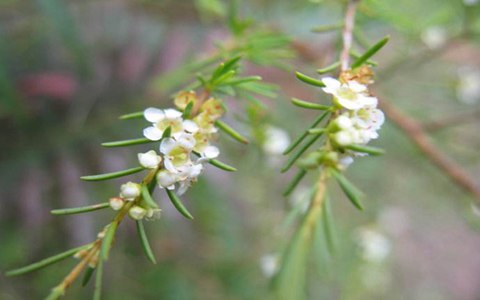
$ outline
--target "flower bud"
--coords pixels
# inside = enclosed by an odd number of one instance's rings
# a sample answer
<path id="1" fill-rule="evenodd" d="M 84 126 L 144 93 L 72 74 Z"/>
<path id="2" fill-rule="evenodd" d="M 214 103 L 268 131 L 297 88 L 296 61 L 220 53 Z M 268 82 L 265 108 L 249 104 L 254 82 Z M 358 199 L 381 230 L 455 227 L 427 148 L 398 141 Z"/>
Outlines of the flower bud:
<path id="1" fill-rule="evenodd" d="M 333 135 L 333 138 L 334 142 L 340 146 L 346 146 L 351 144 L 355 141 L 354 140 L 351 133 L 347 131 L 339 131 Z"/>
<path id="2" fill-rule="evenodd" d="M 140 220 L 144 218 L 147 213 L 147 210 L 139 206 L 136 206 L 136 205 L 131 208 L 130 209 L 128 213 L 131 218 L 135 220 Z"/>
<path id="3" fill-rule="evenodd" d="M 153 169 L 157 168 L 160 163 L 162 159 L 154 150 L 151 150 L 145 153 L 138 153 L 138 158 L 139 162 L 143 167 Z"/>
<path id="4" fill-rule="evenodd" d="M 171 189 L 173 185 L 177 182 L 177 178 L 176 174 L 169 172 L 171 171 L 166 170 L 162 170 L 157 173 L 157 182 L 161 188 L 167 188 Z"/>
<path id="5" fill-rule="evenodd" d="M 113 197 L 109 199 L 109 204 L 112 209 L 116 211 L 120 210 L 122 208 L 124 204 L 124 200 L 122 198 L 118 197 Z"/>
<path id="6" fill-rule="evenodd" d="M 122 185 L 121 188 L 120 197 L 127 201 L 133 201 L 135 198 L 139 196 L 141 192 L 139 184 L 131 182 L 127 182 L 127 183 Z"/>
<path id="7" fill-rule="evenodd" d="M 179 109 L 184 110 L 188 104 L 188 103 L 193 102 L 194 106 L 197 101 L 197 97 L 195 91 L 183 91 L 179 93 L 175 96 L 174 103 Z"/>

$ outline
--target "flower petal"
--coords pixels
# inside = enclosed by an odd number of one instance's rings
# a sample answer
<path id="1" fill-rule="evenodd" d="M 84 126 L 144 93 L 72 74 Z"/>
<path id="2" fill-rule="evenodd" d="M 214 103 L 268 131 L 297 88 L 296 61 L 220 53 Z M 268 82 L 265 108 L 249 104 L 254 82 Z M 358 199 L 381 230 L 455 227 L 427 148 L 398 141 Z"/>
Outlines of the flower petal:
<path id="1" fill-rule="evenodd" d="M 179 111 L 174 109 L 166 109 L 164 110 L 165 118 L 170 119 L 174 119 L 178 118 L 182 116 L 182 112 Z"/>
<path id="2" fill-rule="evenodd" d="M 153 141 L 157 141 L 161 139 L 163 134 L 163 132 L 156 127 L 152 126 L 148 127 L 143 130 L 143 135 L 148 139 Z"/>
<path id="3" fill-rule="evenodd" d="M 144 118 L 148 121 L 154 123 L 158 122 L 164 119 L 165 115 L 163 111 L 159 109 L 151 107 L 149 108 L 147 108 L 144 112 Z"/>
<path id="4" fill-rule="evenodd" d="M 199 131 L 199 127 L 194 121 L 190 120 L 184 120 L 182 124 L 184 130 L 190 133 L 195 133 Z"/>
<path id="5" fill-rule="evenodd" d="M 160 145 L 160 152 L 166 155 L 168 155 L 175 146 L 176 148 L 177 142 L 172 138 L 167 138 L 163 139 Z"/>
<path id="6" fill-rule="evenodd" d="M 213 146 L 209 145 L 211 146 L 208 146 L 204 149 L 203 154 L 206 158 L 210 159 L 218 157 L 219 153 L 219 149 L 217 147 Z"/>

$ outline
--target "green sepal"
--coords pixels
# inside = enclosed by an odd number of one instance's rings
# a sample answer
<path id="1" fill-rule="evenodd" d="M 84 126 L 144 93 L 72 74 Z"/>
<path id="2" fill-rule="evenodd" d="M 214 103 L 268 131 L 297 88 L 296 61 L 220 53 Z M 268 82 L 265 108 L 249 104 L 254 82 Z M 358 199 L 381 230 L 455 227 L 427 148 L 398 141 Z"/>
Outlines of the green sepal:
<path id="1" fill-rule="evenodd" d="M 96 204 L 88 206 L 72 208 L 57 209 L 51 210 L 51 214 L 56 215 L 66 215 L 82 213 L 94 211 L 102 209 L 109 207 L 109 203 L 105 201 L 105 203 Z"/>
<path id="2" fill-rule="evenodd" d="M 153 141 L 146 138 L 137 138 L 139 139 L 135 139 L 123 140 L 119 141 L 105 142 L 101 144 L 104 147 L 121 147 L 135 145 L 151 143 L 153 143 L 157 141 Z"/>
<path id="3" fill-rule="evenodd" d="M 142 167 L 135 167 L 137 168 L 133 168 L 125 170 L 109 173 L 100 174 L 96 175 L 91 175 L 79 177 L 83 180 L 88 181 L 96 181 L 107 180 L 125 176 L 140 172 L 146 169 Z"/>
<path id="4" fill-rule="evenodd" d="M 48 266 L 55 263 L 72 256 L 78 252 L 82 250 L 86 249 L 92 245 L 88 244 L 86 245 L 80 246 L 66 251 L 50 257 L 41 260 L 35 263 L 16 269 L 7 272 L 4 274 L 8 277 L 22 275 L 30 272 L 35 271 Z"/>
<path id="5" fill-rule="evenodd" d="M 154 264 L 156 264 L 157 263 L 149 242 L 145 230 L 143 223 L 141 220 L 137 220 L 136 223 L 137 232 L 140 238 L 143 250 L 148 259 Z"/>
<path id="6" fill-rule="evenodd" d="M 333 169 L 330 169 L 331 174 L 335 177 L 338 183 L 345 194 L 352 204 L 360 210 L 364 209 L 362 205 L 360 200 L 363 196 L 363 193 L 357 188 L 345 177 L 339 172 Z"/>
<path id="7" fill-rule="evenodd" d="M 215 120 L 215 125 L 221 130 L 226 133 L 233 138 L 238 141 L 242 143 L 247 144 L 249 143 L 248 139 L 243 136 L 230 126 L 222 121 L 221 120 L 217 120 L 216 122 Z"/>
<path id="8" fill-rule="evenodd" d="M 389 41 L 389 36 L 386 36 L 370 48 L 362 55 L 353 62 L 351 66 L 352 69 L 359 67 L 377 52 Z"/>
<path id="9" fill-rule="evenodd" d="M 296 72 L 296 77 L 301 81 L 313 86 L 321 87 L 325 87 L 325 85 L 322 81 L 318 80 L 306 75 L 299 72 Z"/>
<path id="10" fill-rule="evenodd" d="M 323 105 L 306 101 L 301 100 L 297 98 L 292 98 L 291 100 L 293 104 L 299 107 L 306 108 L 306 109 L 323 110 L 328 110 L 332 108 L 331 106 Z"/>
<path id="11" fill-rule="evenodd" d="M 193 217 L 183 204 L 178 196 L 172 191 L 168 189 L 165 189 L 166 192 L 169 198 L 176 209 L 185 217 L 189 219 L 193 219 Z"/>
<path id="12" fill-rule="evenodd" d="M 385 153 L 385 150 L 380 148 L 368 146 L 353 144 L 351 145 L 345 146 L 345 148 L 353 151 L 370 154 L 373 155 L 381 155 Z"/>

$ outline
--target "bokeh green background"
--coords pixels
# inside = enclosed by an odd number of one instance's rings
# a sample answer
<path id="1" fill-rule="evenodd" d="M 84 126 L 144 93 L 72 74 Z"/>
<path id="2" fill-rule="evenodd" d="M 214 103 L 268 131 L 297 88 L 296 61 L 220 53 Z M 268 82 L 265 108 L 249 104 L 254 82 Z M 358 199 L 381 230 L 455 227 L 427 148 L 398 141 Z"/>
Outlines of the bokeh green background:
<path id="1" fill-rule="evenodd" d="M 140 136 L 144 121 L 118 121 L 117 116 L 150 106 L 171 107 L 171 94 L 193 79 L 196 74 L 171 75 L 173 71 L 216 50 L 214 44 L 229 35 L 223 22 L 228 1 L 150 0 L 3 0 L 0 7 L 0 271 L 11 269 L 90 241 L 113 214 L 108 210 L 81 216 L 50 216 L 52 208 L 80 206 L 104 201 L 116 193 L 122 180 L 99 183 L 81 182 L 78 176 L 124 169 L 136 164 L 136 153 L 147 148 L 141 146 L 127 149 L 104 149 L 100 142 Z M 427 160 L 388 119 L 376 144 L 388 152 L 380 158 L 359 158 L 346 174 L 366 193 L 365 212 L 356 211 L 333 184 L 331 188 L 337 246 L 334 257 L 327 256 L 322 238 L 316 241 L 309 270 L 308 299 L 480 299 L 480 213 L 472 207 L 472 199 Z M 183 198 L 196 219 L 192 222 L 182 218 L 160 192 L 157 196 L 163 210 L 162 219 L 146 224 L 158 264 L 153 266 L 145 259 L 132 222 L 123 223 L 106 269 L 104 299 L 266 299 L 268 295 L 268 267 L 288 241 L 294 227 L 287 215 L 303 196 L 298 192 L 287 200 L 280 193 L 294 173 L 280 174 L 279 169 L 285 158 L 264 152 L 261 140 L 246 146 L 221 136 L 222 159 L 238 167 L 239 172 L 227 174 L 210 166 L 200 181 Z M 471 113 L 480 110 L 480 5 L 474 1 L 446 0 L 366 0 L 361 3 L 357 19 L 361 34 L 370 44 L 389 33 L 392 41 L 374 58 L 378 63 L 375 89 L 382 98 L 423 123 L 461 113 Z M 240 13 L 291 37 L 296 58 L 285 60 L 285 69 L 248 64 L 247 74 L 261 74 L 265 81 L 279 85 L 277 99 L 263 99 L 269 110 L 263 121 L 286 130 L 292 138 L 302 132 L 316 115 L 294 107 L 287 100 L 292 96 L 325 103 L 329 100 L 320 91 L 295 81 L 293 69 L 309 74 L 333 61 L 339 45 L 339 33 L 315 34 L 310 29 L 319 25 L 338 23 L 342 18 L 343 1 L 240 1 Z M 433 142 L 480 183 L 479 125 L 478 116 L 430 133 Z M 0 274 L 0 299 L 40 299 L 64 276 L 75 262 L 69 260 L 22 277 L 7 278 Z M 228 99 L 230 121 L 241 131 L 252 136 L 255 132 L 242 115 L 247 103 Z M 83 289 L 74 284 L 66 299 L 84 299 L 91 296 L 91 285 Z M 301 192 L 315 181 L 312 175 L 298 188 Z"/>

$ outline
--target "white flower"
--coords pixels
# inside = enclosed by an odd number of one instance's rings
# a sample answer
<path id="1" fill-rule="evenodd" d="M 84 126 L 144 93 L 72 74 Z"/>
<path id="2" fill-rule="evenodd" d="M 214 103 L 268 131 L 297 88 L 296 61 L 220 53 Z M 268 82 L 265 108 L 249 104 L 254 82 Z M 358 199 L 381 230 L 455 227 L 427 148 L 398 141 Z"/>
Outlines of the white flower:
<path id="1" fill-rule="evenodd" d="M 342 130 L 350 129 L 353 125 L 354 124 L 351 118 L 344 114 L 343 114 L 339 116 L 333 121 L 333 124 L 337 127 Z"/>
<path id="2" fill-rule="evenodd" d="M 121 188 L 120 197 L 128 201 L 133 201 L 135 198 L 139 196 L 141 192 L 139 184 L 131 182 L 127 182 L 126 184 L 121 185 Z"/>
<path id="3" fill-rule="evenodd" d="M 116 211 L 120 210 L 122 208 L 124 204 L 124 200 L 122 198 L 118 197 L 113 197 L 109 199 L 109 204 L 112 209 Z"/>
<path id="4" fill-rule="evenodd" d="M 180 195 L 184 194 L 191 185 L 194 181 L 195 182 L 203 169 L 203 165 L 202 164 L 198 164 L 190 163 L 179 168 L 179 172 L 178 176 L 180 185 L 177 192 L 179 196 Z"/>
<path id="5" fill-rule="evenodd" d="M 171 190 L 175 189 L 175 183 L 177 182 L 178 176 L 177 178 L 177 173 L 173 173 L 167 170 L 162 170 L 157 173 L 156 178 L 157 178 L 157 182 L 160 188 L 165 188 Z"/>
<path id="6" fill-rule="evenodd" d="M 347 155 L 343 155 L 345 156 L 340 157 L 337 162 L 337 167 L 342 170 L 344 170 L 353 163 L 354 160 L 353 157 Z"/>
<path id="7" fill-rule="evenodd" d="M 422 32 L 421 37 L 422 41 L 426 44 L 428 48 L 433 49 L 437 49 L 444 45 L 447 40 L 447 33 L 445 29 L 445 28 L 438 26 L 433 26 L 426 29 Z"/>
<path id="8" fill-rule="evenodd" d="M 353 129 L 339 131 L 333 134 L 333 140 L 340 146 L 347 146 L 353 144 L 357 141 L 358 141 L 358 131 L 352 128 Z"/>
<path id="9" fill-rule="evenodd" d="M 343 85 L 340 81 L 330 77 L 322 78 L 322 82 L 327 86 L 323 88 L 323 91 L 329 94 L 331 94 L 335 97 L 334 101 L 335 101 L 341 106 L 349 110 L 356 110 L 368 106 L 376 106 L 378 101 L 375 97 L 368 96 L 367 91 L 367 87 L 361 84 L 354 81 L 349 81 Z"/>
<path id="10" fill-rule="evenodd" d="M 139 206 L 136 206 L 136 205 L 131 208 L 130 209 L 128 213 L 131 218 L 135 220 L 139 220 L 143 219 L 146 215 L 147 214 L 147 210 Z"/>
<path id="11" fill-rule="evenodd" d="M 195 140 L 192 135 L 188 134 L 183 134 L 177 138 L 179 140 L 172 138 L 167 138 L 163 139 L 160 145 L 160 151 L 164 156 L 164 164 L 166 169 L 171 172 L 176 173 L 178 172 L 177 168 L 190 162 L 190 154 L 192 150 L 195 145 Z"/>
<path id="12" fill-rule="evenodd" d="M 203 147 L 202 151 L 198 154 L 200 154 L 200 158 L 197 161 L 197 163 L 201 163 L 210 160 L 208 159 L 213 159 L 219 156 L 220 151 L 219 150 L 217 147 L 210 145 L 206 145 L 208 146 Z"/>
<path id="13" fill-rule="evenodd" d="M 140 165 L 146 168 L 154 169 L 157 168 L 160 163 L 162 159 L 154 150 L 151 150 L 145 153 L 138 153 L 138 158 Z"/>
<path id="14" fill-rule="evenodd" d="M 364 129 L 379 130 L 383 124 L 385 119 L 384 113 L 380 110 L 376 108 L 372 107 L 367 107 L 360 109 L 353 112 L 352 120 L 355 125 L 360 128 Z"/>
<path id="15" fill-rule="evenodd" d="M 272 126 L 268 126 L 265 131 L 265 140 L 263 145 L 263 149 L 267 154 L 276 155 L 281 155 L 290 144 L 290 139 L 286 131 L 279 128 Z"/>
<path id="16" fill-rule="evenodd" d="M 357 242 L 361 248 L 361 252 L 362 258 L 368 261 L 373 262 L 380 262 L 384 260 L 389 254 L 391 250 L 391 244 L 388 238 L 379 232 L 368 228 L 363 228 L 358 231 L 356 236 Z"/>
<path id="17" fill-rule="evenodd" d="M 278 255 L 272 254 L 267 254 L 269 255 L 264 255 L 260 260 L 260 266 L 263 273 L 265 277 L 270 278 L 278 271 L 278 266 L 279 268 L 278 261 Z"/>
<path id="18" fill-rule="evenodd" d="M 144 136 L 148 139 L 153 141 L 157 141 L 161 139 L 166 129 L 170 127 L 172 136 L 175 136 L 184 131 L 182 113 L 174 109 L 168 109 L 162 110 L 154 108 L 147 108 L 144 112 L 144 116 L 146 120 L 152 123 L 152 126 L 145 128 L 143 131 Z"/>

